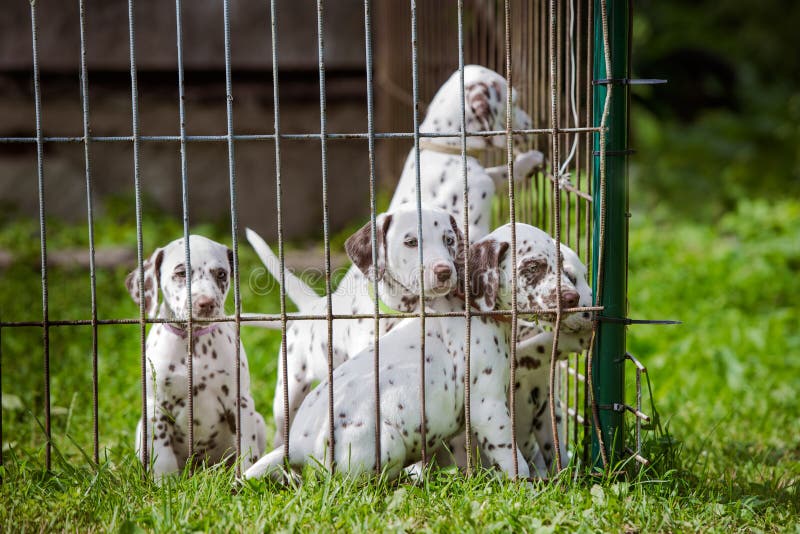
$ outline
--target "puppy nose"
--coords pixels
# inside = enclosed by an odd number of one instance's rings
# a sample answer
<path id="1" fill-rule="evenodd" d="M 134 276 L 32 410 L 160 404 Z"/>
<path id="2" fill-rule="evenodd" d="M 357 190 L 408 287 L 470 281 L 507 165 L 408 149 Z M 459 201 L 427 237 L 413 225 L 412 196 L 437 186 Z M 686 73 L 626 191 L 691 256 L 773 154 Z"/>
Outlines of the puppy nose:
<path id="1" fill-rule="evenodd" d="M 447 282 L 451 277 L 452 273 L 452 269 L 447 265 L 443 264 L 440 264 L 435 266 L 433 270 L 436 277 L 439 282 Z"/>
<path id="2" fill-rule="evenodd" d="M 214 305 L 214 301 L 212 298 L 203 296 L 196 298 L 193 302 L 193 306 L 198 313 L 209 313 L 213 311 Z"/>
<path id="3" fill-rule="evenodd" d="M 566 291 L 562 292 L 562 304 L 569 308 L 577 307 L 579 300 L 579 295 L 577 291 L 571 290 Z"/>

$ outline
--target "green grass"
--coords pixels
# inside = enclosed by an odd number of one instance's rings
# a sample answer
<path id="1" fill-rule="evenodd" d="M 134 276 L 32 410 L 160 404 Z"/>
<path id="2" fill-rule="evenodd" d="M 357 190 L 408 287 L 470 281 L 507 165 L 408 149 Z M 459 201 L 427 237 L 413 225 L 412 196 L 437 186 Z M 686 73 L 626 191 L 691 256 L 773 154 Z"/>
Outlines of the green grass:
<path id="1" fill-rule="evenodd" d="M 800 531 L 800 359 L 800 283 L 800 201 L 742 203 L 712 227 L 635 214 L 632 221 L 629 288 L 632 318 L 680 318 L 681 326 L 635 326 L 630 328 L 629 349 L 648 366 L 661 419 L 675 441 L 669 457 L 641 476 L 619 481 L 566 474 L 554 482 L 520 486 L 483 473 L 470 479 L 451 471 L 431 473 L 424 484 L 348 481 L 311 472 L 302 488 L 282 488 L 257 483 L 232 494 L 232 473 L 220 468 L 173 480 L 161 487 L 143 481 L 131 446 L 139 410 L 138 326 L 99 326 L 101 466 L 93 469 L 82 455 L 91 455 L 91 329 L 85 326 L 51 328 L 51 347 L 54 462 L 50 474 L 43 467 L 41 336 L 38 328 L 2 329 L 3 447 L 4 459 L 0 524 L 4 530 L 216 530 L 428 530 L 460 532 L 465 530 L 588 531 Z M 0 248 L 13 251 L 20 260 L 1 273 L 0 310 L 3 320 L 40 320 L 41 292 L 38 269 L 38 226 L 30 221 L 5 221 L 0 228 Z M 255 400 L 262 414 L 270 414 L 278 339 L 274 332 L 248 328 L 241 334 L 252 366 Z M 89 274 L 83 269 L 50 269 L 50 319 L 89 318 Z M 137 317 L 138 309 L 123 289 L 127 267 L 97 272 L 100 318 Z M 247 245 L 241 247 L 242 297 L 245 311 L 275 311 L 278 307 L 275 294 L 256 295 L 247 280 L 259 264 Z M 122 211 L 97 226 L 98 245 L 135 244 L 132 214 Z M 179 223 L 148 212 L 144 232 L 146 253 L 182 231 Z M 50 249 L 86 245 L 86 226 L 60 225 L 54 220 L 47 231 Z M 203 225 L 192 230 L 229 243 L 229 228 Z M 663 440 L 650 439 L 646 453 L 655 459 L 664 451 Z"/>

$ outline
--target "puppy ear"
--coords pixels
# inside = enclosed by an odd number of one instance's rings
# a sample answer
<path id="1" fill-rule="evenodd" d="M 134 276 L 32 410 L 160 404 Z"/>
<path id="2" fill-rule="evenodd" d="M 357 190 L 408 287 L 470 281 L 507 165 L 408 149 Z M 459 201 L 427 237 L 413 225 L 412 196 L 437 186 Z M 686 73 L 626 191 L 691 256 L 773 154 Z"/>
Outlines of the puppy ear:
<path id="1" fill-rule="evenodd" d="M 450 222 L 452 229 L 456 235 L 456 248 L 453 260 L 456 268 L 457 280 L 457 286 L 455 290 L 455 294 L 463 299 L 464 277 L 464 266 L 466 250 L 466 245 L 464 235 L 454 217 L 450 214 Z"/>
<path id="2" fill-rule="evenodd" d="M 163 248 L 158 248 L 148 259 L 143 262 L 142 267 L 144 274 L 144 305 L 147 316 L 153 318 L 158 314 L 158 297 L 160 285 L 160 270 L 163 257 Z M 128 290 L 135 303 L 140 304 L 139 281 L 139 267 L 127 275 L 125 283 Z"/>
<path id="3" fill-rule="evenodd" d="M 465 91 L 466 107 L 468 111 L 467 123 L 474 123 L 473 127 L 468 129 L 472 131 L 489 131 L 495 129 L 498 114 L 504 109 L 503 86 L 499 81 L 487 82 L 479 81 L 465 86 Z"/>
<path id="4" fill-rule="evenodd" d="M 376 265 L 372 261 L 372 240 L 371 223 L 366 224 L 347 239 L 345 243 L 345 249 L 348 256 L 363 274 L 370 276 L 374 276 L 379 280 L 383 277 L 386 266 L 386 235 L 392 220 L 392 214 L 382 214 L 376 217 Z"/>
<path id="5" fill-rule="evenodd" d="M 487 239 L 474 244 L 470 248 L 469 266 L 470 270 L 470 291 L 472 302 L 482 311 L 490 311 L 495 308 L 500 284 L 500 274 L 499 266 L 509 248 L 509 242 Z"/>
<path id="6" fill-rule="evenodd" d="M 457 244 L 459 249 L 460 256 L 463 256 L 463 251 L 465 244 L 464 239 L 464 235 L 459 226 L 454 216 L 450 215 L 449 217 L 451 226 L 453 230 L 456 235 Z"/>
<path id="7" fill-rule="evenodd" d="M 231 279 L 233 278 L 234 270 L 234 254 L 232 249 L 226 247 L 227 255 L 229 263 L 229 278 Z"/>

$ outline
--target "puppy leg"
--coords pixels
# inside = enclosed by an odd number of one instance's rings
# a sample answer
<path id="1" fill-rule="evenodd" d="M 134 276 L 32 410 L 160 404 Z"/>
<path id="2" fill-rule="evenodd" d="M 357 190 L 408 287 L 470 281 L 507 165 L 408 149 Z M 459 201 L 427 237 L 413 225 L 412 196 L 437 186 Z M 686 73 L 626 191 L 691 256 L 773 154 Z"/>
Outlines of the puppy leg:
<path id="1" fill-rule="evenodd" d="M 532 440 L 538 442 L 540 453 L 548 469 L 552 469 L 555 441 L 549 414 L 549 386 L 550 356 L 554 334 L 551 330 L 520 342 L 517 346 L 517 359 L 521 362 L 538 362 L 539 366 L 526 372 L 528 379 L 524 389 L 531 391 L 537 388 L 540 393 L 534 404 L 534 414 L 541 414 L 534 423 Z M 559 398 L 557 390 L 553 396 L 556 401 L 556 413 L 559 438 L 559 450 L 563 467 L 567 464 L 569 459 L 566 444 L 566 423 L 557 399 Z M 563 333 L 559 338 L 559 350 L 564 353 L 581 351 L 583 347 L 579 342 L 579 337 Z"/>
<path id="2" fill-rule="evenodd" d="M 534 452 L 529 455 L 528 462 L 529 468 L 531 472 L 531 475 L 540 478 L 545 479 L 549 477 L 548 467 L 540 448 L 537 445 Z M 535 439 L 532 435 L 531 439 Z"/>
<path id="3" fill-rule="evenodd" d="M 533 358 L 538 358 L 549 362 L 553 344 L 554 331 L 545 331 L 527 338 L 517 344 L 517 357 L 520 359 L 525 356 Z M 581 336 L 571 334 L 567 333 L 562 330 L 559 337 L 558 351 L 564 356 L 568 353 L 581 352 L 586 348 L 587 340 L 590 339 L 591 333 Z M 583 346 L 579 341 L 584 341 Z"/>
<path id="4" fill-rule="evenodd" d="M 477 400 L 477 406 L 473 407 L 473 427 L 477 440 L 481 445 L 481 449 L 490 461 L 496 465 L 510 477 L 514 477 L 514 457 L 516 454 L 519 478 L 529 478 L 530 474 L 527 462 L 519 449 L 512 450 L 511 420 L 507 405 L 503 402 L 486 398 Z"/>
<path id="5" fill-rule="evenodd" d="M 262 478 L 268 476 L 278 481 L 282 479 L 284 472 L 284 461 L 283 448 L 279 447 L 264 456 L 246 470 L 243 475 L 244 479 Z"/>
<path id="6" fill-rule="evenodd" d="M 265 448 L 265 424 L 262 416 L 257 412 L 242 411 L 242 425 L 241 462 L 242 470 L 246 470 L 264 454 Z M 253 406 L 253 399 L 248 399 L 248 405 Z"/>
<path id="7" fill-rule="evenodd" d="M 306 364 L 294 361 L 299 358 L 299 354 L 288 354 L 288 392 L 289 408 L 288 413 L 290 427 L 297 412 L 310 387 L 310 381 L 308 376 Z M 275 424 L 275 434 L 273 442 L 273 446 L 277 448 L 283 444 L 283 431 L 286 412 L 284 408 L 282 362 L 279 362 L 278 376 L 273 403 L 273 413 Z"/>
<path id="8" fill-rule="evenodd" d="M 152 446 L 149 449 L 150 469 L 151 467 L 154 480 L 159 481 L 166 475 L 178 472 L 179 467 L 176 455 L 172 447 L 158 439 L 153 435 L 152 428 L 152 424 L 148 424 L 148 440 Z M 142 435 L 142 423 L 141 418 L 137 425 L 135 446 L 137 454 L 142 462 L 144 461 L 143 450 L 141 441 Z"/>
<path id="9" fill-rule="evenodd" d="M 516 155 L 514 165 L 514 181 L 518 183 L 524 180 L 530 175 L 534 168 L 540 167 L 544 161 L 544 155 L 535 149 Z M 507 186 L 508 182 L 507 165 L 485 168 L 486 173 L 494 180 L 496 187 L 503 188 Z"/>

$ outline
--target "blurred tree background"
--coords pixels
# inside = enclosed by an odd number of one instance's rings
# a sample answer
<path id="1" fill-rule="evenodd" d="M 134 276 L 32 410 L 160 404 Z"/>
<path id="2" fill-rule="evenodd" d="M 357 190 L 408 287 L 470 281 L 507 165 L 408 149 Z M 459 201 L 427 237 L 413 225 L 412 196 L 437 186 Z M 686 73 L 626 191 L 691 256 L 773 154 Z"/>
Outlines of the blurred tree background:
<path id="1" fill-rule="evenodd" d="M 660 1 L 642 0 L 635 5 L 633 70 L 636 77 L 669 79 L 669 84 L 633 88 L 632 145 L 638 152 L 631 160 L 632 204 L 660 217 L 688 218 L 710 223 L 735 207 L 739 199 L 759 197 L 769 200 L 797 196 L 800 192 L 800 60 L 797 24 L 800 19 L 800 3 L 772 0 L 758 2 L 691 0 Z"/>

